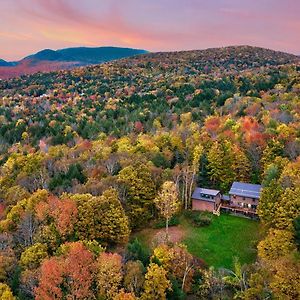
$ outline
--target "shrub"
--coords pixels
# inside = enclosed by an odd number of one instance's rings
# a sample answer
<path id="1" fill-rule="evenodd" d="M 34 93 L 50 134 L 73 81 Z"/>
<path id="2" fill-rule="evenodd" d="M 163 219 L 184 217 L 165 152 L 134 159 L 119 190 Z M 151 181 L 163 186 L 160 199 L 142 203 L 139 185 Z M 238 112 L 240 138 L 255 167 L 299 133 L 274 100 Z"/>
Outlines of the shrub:
<path id="1" fill-rule="evenodd" d="M 212 217 L 211 213 L 207 212 L 194 211 L 190 210 L 186 210 L 184 213 L 185 218 L 195 226 L 197 227 L 201 227 L 210 225 L 211 221 L 212 221 Z"/>
<path id="2" fill-rule="evenodd" d="M 144 266 L 148 265 L 150 256 L 150 252 L 148 248 L 145 246 L 144 246 L 137 238 L 132 241 L 128 243 L 126 251 L 126 258 L 129 260 L 138 260 L 142 262 Z"/>
<path id="3" fill-rule="evenodd" d="M 169 227 L 174 226 L 176 226 L 180 224 L 179 216 L 175 215 L 174 216 L 173 215 L 169 221 Z M 162 219 L 160 220 L 156 223 L 155 222 L 154 228 L 158 229 L 161 228 L 165 228 L 166 224 L 166 221 Z"/>
<path id="4" fill-rule="evenodd" d="M 200 214 L 194 221 L 194 225 L 198 227 L 202 227 L 210 225 L 210 224 L 212 220 L 211 221 L 211 216 L 204 214 Z"/>

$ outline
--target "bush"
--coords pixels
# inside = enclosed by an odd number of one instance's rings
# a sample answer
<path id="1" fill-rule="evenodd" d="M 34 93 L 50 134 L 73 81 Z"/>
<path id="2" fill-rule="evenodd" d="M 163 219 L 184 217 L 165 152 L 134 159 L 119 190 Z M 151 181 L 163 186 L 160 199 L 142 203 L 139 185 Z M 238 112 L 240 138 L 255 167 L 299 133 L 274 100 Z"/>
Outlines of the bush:
<path id="1" fill-rule="evenodd" d="M 201 227 L 210 225 L 211 221 L 212 221 L 212 217 L 211 213 L 206 212 L 194 211 L 190 210 L 186 210 L 184 213 L 185 218 L 189 221 L 195 226 L 197 227 Z"/>
<path id="2" fill-rule="evenodd" d="M 174 226 L 176 226 L 180 224 L 179 216 L 175 215 L 174 216 L 173 215 L 169 221 L 169 227 Z M 154 228 L 158 229 L 161 228 L 165 228 L 166 224 L 164 219 L 159 220 L 156 224 L 155 222 Z"/>
<path id="3" fill-rule="evenodd" d="M 194 220 L 194 225 L 198 227 L 202 227 L 210 225 L 212 220 L 210 216 L 204 214 L 200 214 L 196 220 Z"/>
<path id="4" fill-rule="evenodd" d="M 126 251 L 126 259 L 129 260 L 138 260 L 142 262 L 144 266 L 147 266 L 149 262 L 150 256 L 150 252 L 148 248 L 144 245 L 143 245 L 137 238 L 132 241 L 128 243 Z"/>
<path id="5" fill-rule="evenodd" d="M 157 167 L 163 167 L 161 168 L 166 169 L 170 167 L 170 163 L 162 153 L 157 153 L 157 155 L 156 153 L 152 159 L 153 164 Z"/>
<path id="6" fill-rule="evenodd" d="M 178 300 L 182 300 L 186 299 L 186 293 L 185 295 L 184 290 L 183 292 L 179 283 L 175 278 L 171 278 L 170 280 L 172 285 L 172 289 L 167 291 L 167 299 Z"/>

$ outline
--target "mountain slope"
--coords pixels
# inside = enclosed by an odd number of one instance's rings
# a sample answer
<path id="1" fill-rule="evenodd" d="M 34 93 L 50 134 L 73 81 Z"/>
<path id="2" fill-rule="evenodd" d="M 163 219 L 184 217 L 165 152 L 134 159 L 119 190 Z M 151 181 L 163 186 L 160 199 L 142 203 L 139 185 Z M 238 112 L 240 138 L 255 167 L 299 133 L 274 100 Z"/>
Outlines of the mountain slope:
<path id="1" fill-rule="evenodd" d="M 241 70 L 258 67 L 279 65 L 298 62 L 300 61 L 300 57 L 292 54 L 253 46 L 244 45 L 242 46 L 233 46 L 217 48 L 211 48 L 203 50 L 182 51 L 176 52 L 164 52 L 150 53 L 146 55 L 142 55 L 136 58 L 131 59 L 131 61 L 140 61 L 147 60 L 152 63 L 158 63 L 162 61 L 170 67 L 178 65 L 178 63 L 187 62 L 198 70 L 204 68 L 205 73 L 218 68 L 230 70 Z"/>
<path id="2" fill-rule="evenodd" d="M 87 64 L 96 64 L 102 62 L 109 61 L 122 58 L 146 53 L 148 51 L 142 50 L 129 48 L 107 47 L 87 48 L 89 47 L 78 47 L 74 48 L 69 48 L 53 51 L 55 50 L 46 49 L 39 52 L 33 55 L 26 57 L 25 59 L 39 60 L 46 61 L 56 61 L 75 62 L 79 62 Z"/>
<path id="3" fill-rule="evenodd" d="M 30 74 L 41 71 L 56 71 L 56 70 L 72 68 L 76 66 L 81 66 L 93 64 L 97 64 L 113 60 L 137 55 L 147 53 L 147 51 L 143 50 L 127 48 L 109 47 L 99 47 L 95 48 L 81 47 L 69 48 L 58 50 L 45 49 L 35 54 L 28 56 L 16 63 L 10 63 L 0 59 L 0 78 L 4 79 L 19 76 L 25 74 Z"/>
<path id="4" fill-rule="evenodd" d="M 0 67 L 3 66 L 12 66 L 15 64 L 12 62 L 8 62 L 2 59 L 0 59 Z"/>
<path id="5" fill-rule="evenodd" d="M 165 53 L 152 53 L 81 68 L 56 72 L 36 74 L 0 81 L 0 98 L 4 106 L 0 113 L 6 113 L 0 132 L 10 144 L 22 139 L 22 126 L 6 127 L 7 116 L 17 123 L 20 118 L 28 125 L 28 134 L 35 134 L 38 127 L 39 139 L 45 135 L 53 140 L 53 144 L 64 141 L 65 137 L 55 138 L 64 130 L 65 126 L 71 126 L 83 138 L 95 138 L 101 131 L 108 135 L 125 135 L 131 130 L 140 131 L 150 129 L 156 117 L 166 126 L 172 126 L 172 118 L 177 118 L 184 112 L 192 112 L 194 120 L 201 121 L 215 109 L 223 106 L 238 115 L 253 114 L 259 113 L 261 107 L 270 107 L 279 120 L 287 123 L 291 121 L 289 105 L 274 110 L 275 100 L 281 105 L 275 98 L 266 97 L 270 103 L 259 105 L 256 101 L 261 95 L 272 91 L 273 95 L 282 90 L 281 84 L 285 83 L 288 72 L 291 84 L 285 91 L 299 92 L 299 84 L 300 57 L 260 48 L 243 46 L 208 50 Z M 52 128 L 53 124 L 48 123 L 52 119 L 61 126 Z M 76 117 L 82 118 L 80 123 Z M 242 104 L 238 104 L 243 97 Z M 300 110 L 295 108 L 295 113 Z"/>

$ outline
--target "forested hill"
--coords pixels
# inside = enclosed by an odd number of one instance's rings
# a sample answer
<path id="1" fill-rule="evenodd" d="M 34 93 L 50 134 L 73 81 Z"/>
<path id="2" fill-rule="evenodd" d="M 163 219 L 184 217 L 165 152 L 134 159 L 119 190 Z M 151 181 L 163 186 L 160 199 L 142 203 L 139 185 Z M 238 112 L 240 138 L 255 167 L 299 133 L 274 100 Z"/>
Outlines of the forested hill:
<path id="1" fill-rule="evenodd" d="M 263 48 L 248 46 L 229 46 L 231 47 L 215 48 L 211 48 L 204 50 L 185 51 L 173 52 L 166 52 L 150 53 L 146 55 L 142 55 L 135 60 L 139 61 L 143 60 L 155 63 L 166 63 L 178 68 L 178 64 L 185 62 L 194 67 L 194 68 L 203 72 L 207 72 L 220 69 L 218 71 L 228 70 L 232 71 L 265 66 L 271 66 L 298 62 L 300 61 L 300 57 L 295 55 Z"/>
<path id="2" fill-rule="evenodd" d="M 100 53 L 103 61 L 119 58 L 120 60 L 105 64 L 105 67 L 97 66 L 80 70 L 85 74 L 91 76 L 93 72 L 101 74 L 104 68 L 110 67 L 115 68 L 116 73 L 118 72 L 117 68 L 129 68 L 138 67 L 135 73 L 140 73 L 141 76 L 148 74 L 153 75 L 160 71 L 162 76 L 168 75 L 183 75 L 190 76 L 214 73 L 221 76 L 226 71 L 232 73 L 243 70 L 291 64 L 300 62 L 300 57 L 295 55 L 263 48 L 247 46 L 233 46 L 221 48 L 212 48 L 204 50 L 173 52 L 162 52 L 142 54 L 143 50 L 139 52 L 132 52 L 140 50 L 128 49 L 128 52 L 120 52 L 117 47 L 112 54 L 110 48 L 105 47 L 92 49 L 84 48 L 72 48 L 55 51 L 49 50 L 42 51 L 25 59 L 72 62 L 73 61 L 88 61 L 95 64 Z M 52 83 L 48 79 L 60 78 L 62 75 L 71 77 L 77 74 L 77 70 L 73 71 L 65 71 L 49 74 L 40 74 L 27 77 L 22 75 L 22 80 L 17 78 L 7 82 L 14 83 L 13 87 L 30 85 L 31 81 L 43 84 L 43 80 L 48 83 Z M 131 55 L 138 53 L 138 56 L 121 59 L 124 54 Z M 48 88 L 52 88 L 51 84 Z M 166 72 L 172 72 L 171 74 Z"/>
<path id="3" fill-rule="evenodd" d="M 247 115 L 247 103 L 260 106 L 264 105 L 264 99 L 257 100 L 263 94 L 275 93 L 277 89 L 288 81 L 288 85 L 280 92 L 292 90 L 297 80 L 296 64 L 300 61 L 297 56 L 255 47 L 240 46 L 194 51 L 147 54 L 100 65 L 50 73 L 40 73 L 0 82 L 0 94 L 2 104 L 0 112 L 3 119 L 0 134 L 5 145 L 10 145 L 21 140 L 23 131 L 28 132 L 30 142 L 36 145 L 42 137 L 55 144 L 68 141 L 63 135 L 62 127 L 69 126 L 82 138 L 94 139 L 101 132 L 118 136 L 134 131 L 134 124 L 141 123 L 145 131 L 151 130 L 153 121 L 158 118 L 165 126 L 171 126 L 173 117 L 184 112 L 191 112 L 195 121 L 200 121 L 232 99 L 240 105 L 238 114 Z M 282 111 L 280 115 L 290 115 L 292 111 Z M 55 121 L 56 127 L 50 126 Z"/>
<path id="4" fill-rule="evenodd" d="M 131 48 L 111 47 L 96 47 L 92 48 L 88 47 L 77 47 L 73 48 L 67 48 L 54 51 L 54 50 L 47 49 L 39 52 L 33 55 L 24 58 L 37 60 L 60 61 L 68 61 L 79 62 L 87 64 L 95 64 L 114 60 L 118 59 L 147 53 L 146 50 L 135 49 Z"/>
<path id="5" fill-rule="evenodd" d="M 300 62 L 296 56 L 259 48 L 243 46 L 172 53 L 155 53 L 94 66 L 49 73 L 38 73 L 0 82 L 0 294 L 9 299 L 59 299 L 210 299 L 300 299 L 300 91 Z M 263 187 L 257 210 L 260 221 L 244 229 L 234 216 L 191 213 L 191 196 L 195 186 L 218 189 L 227 194 L 233 181 L 261 183 Z M 180 215 L 169 220 L 174 226 L 175 237 L 188 245 L 166 243 L 167 236 L 161 231 L 162 235 L 148 236 L 161 221 L 160 215 L 168 220 L 170 211 Z M 219 269 L 210 268 L 209 261 L 226 253 L 228 270 L 222 261 Z M 235 233 L 244 239 L 241 244 L 234 237 Z M 135 238 L 139 235 L 149 247 Z M 248 240 L 259 235 L 259 241 Z M 188 243 L 188 235 L 196 247 Z M 218 248 L 211 247 L 218 240 Z"/>
<path id="6" fill-rule="evenodd" d="M 73 48 L 68 48 L 57 50 L 45 49 L 34 54 L 28 56 L 19 61 L 13 62 L 7 62 L 0 59 L 0 79 L 5 79 L 20 76 L 26 74 L 32 74 L 38 72 L 47 72 L 74 68 L 79 66 L 83 66 L 97 64 L 122 58 L 147 53 L 147 51 L 138 49 L 115 47 L 77 47 Z"/>

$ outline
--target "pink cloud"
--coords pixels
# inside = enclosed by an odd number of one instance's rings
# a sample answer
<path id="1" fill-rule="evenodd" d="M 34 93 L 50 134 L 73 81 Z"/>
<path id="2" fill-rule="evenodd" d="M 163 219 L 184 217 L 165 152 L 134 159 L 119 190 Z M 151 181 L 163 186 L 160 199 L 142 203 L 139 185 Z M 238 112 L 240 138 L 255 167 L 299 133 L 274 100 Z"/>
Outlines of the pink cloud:
<path id="1" fill-rule="evenodd" d="M 255 0 L 251 1 L 239 0 L 216 0 L 212 1 L 196 0 L 153 0 L 149 1 L 141 0 L 88 0 L 82 1 L 60 0 L 3 0 L 0 16 L 0 58 L 18 58 L 44 48 L 60 48 L 78 45 L 96 46 L 107 45 L 125 46 L 148 49 L 154 51 L 165 50 L 198 49 L 236 44 L 250 44 L 292 52 L 300 54 L 300 37 L 298 33 L 300 29 L 299 15 L 300 11 L 300 0 Z"/>

